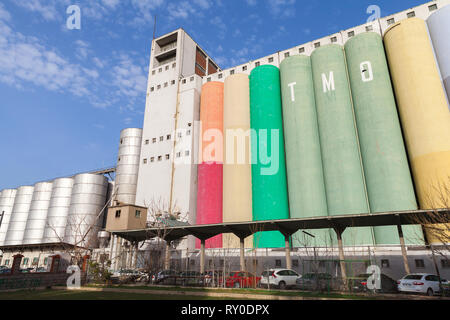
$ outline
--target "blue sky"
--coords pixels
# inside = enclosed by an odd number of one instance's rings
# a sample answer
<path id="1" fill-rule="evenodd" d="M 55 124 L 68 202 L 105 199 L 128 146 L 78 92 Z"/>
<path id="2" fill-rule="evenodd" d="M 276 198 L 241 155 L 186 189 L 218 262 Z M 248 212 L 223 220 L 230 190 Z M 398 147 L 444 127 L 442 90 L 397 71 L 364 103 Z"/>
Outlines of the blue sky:
<path id="1" fill-rule="evenodd" d="M 372 0 L 311 1 L 291 0 L 180 0 L 175 1 L 153 0 L 1 0 L 0 8 L 0 189 L 16 187 L 88 170 L 115 165 L 120 131 L 123 127 L 142 127 L 144 113 L 149 56 L 155 15 L 157 16 L 157 36 L 182 27 L 211 55 L 223 69 L 282 50 L 365 22 L 369 16 L 366 12 L 368 5 L 379 5 L 384 16 L 424 3 L 419 0 L 376 1 Z M 81 8 L 81 30 L 70 30 L 66 27 L 67 7 L 74 4 Z"/>

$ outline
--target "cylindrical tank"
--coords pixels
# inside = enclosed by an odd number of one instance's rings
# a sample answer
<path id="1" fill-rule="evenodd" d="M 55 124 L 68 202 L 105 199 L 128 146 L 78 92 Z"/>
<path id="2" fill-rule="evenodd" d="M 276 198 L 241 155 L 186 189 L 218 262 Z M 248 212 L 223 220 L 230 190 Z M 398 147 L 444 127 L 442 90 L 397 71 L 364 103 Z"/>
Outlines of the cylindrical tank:
<path id="1" fill-rule="evenodd" d="M 417 206 L 414 189 L 403 139 L 383 44 L 381 36 L 377 33 L 370 32 L 357 35 L 346 42 L 345 51 L 359 138 L 370 208 L 372 213 L 393 211 L 416 210 Z M 376 244 L 399 244 L 399 238 L 396 226 L 380 226 L 374 228 Z M 412 243 L 423 244 L 421 226 L 403 226 L 404 237 Z M 416 235 L 417 239 L 413 240 Z"/>
<path id="2" fill-rule="evenodd" d="M 369 212 L 356 129 L 343 47 L 339 45 L 326 45 L 315 50 L 311 56 L 320 139 L 328 210 L 329 215 L 356 214 L 361 214 Z M 373 244 L 372 227 L 350 228 L 343 233 L 344 245 L 363 245 Z M 333 239 L 336 234 L 332 233 Z"/>
<path id="3" fill-rule="evenodd" d="M 249 89 L 249 79 L 247 74 L 235 74 L 226 78 L 224 84 L 224 153 L 223 180 L 223 222 L 241 222 L 252 221 L 252 192 L 250 150 L 250 112 Z M 239 238 L 232 234 L 223 234 L 223 248 L 239 248 Z M 247 237 L 244 243 L 246 248 L 253 248 L 253 237 Z"/>
<path id="4" fill-rule="evenodd" d="M 23 242 L 24 234 L 29 212 L 30 206 L 32 200 L 34 188 L 33 186 L 23 186 L 18 188 L 12 210 L 7 233 L 5 239 L 4 245 L 21 245 Z"/>
<path id="5" fill-rule="evenodd" d="M 23 244 L 37 244 L 42 243 L 47 219 L 47 215 L 51 197 L 52 193 L 52 182 L 42 182 L 38 183 L 34 186 L 34 191 L 27 220 L 23 242 Z"/>
<path id="6" fill-rule="evenodd" d="M 223 174 L 223 96 L 224 84 L 221 82 L 209 82 L 203 85 L 201 94 L 200 117 L 202 132 L 201 140 L 202 144 L 200 158 L 202 162 L 198 166 L 197 216 L 196 224 L 207 224 L 222 223 L 223 189 L 222 190 Z M 207 240 L 205 244 L 207 248 L 222 248 L 222 235 L 218 235 Z M 196 239 L 196 246 L 200 248 L 200 240 Z"/>
<path id="7" fill-rule="evenodd" d="M 431 14 L 427 21 L 429 31 L 438 63 L 439 63 L 440 70 L 442 78 L 446 91 L 448 100 L 450 100 L 450 27 L 450 5 L 448 5 Z"/>
<path id="8" fill-rule="evenodd" d="M 1 222 L 0 227 L 0 246 L 3 246 L 6 236 L 13 206 L 17 191 L 16 189 L 6 189 L 1 192 L 0 197 L 0 218 Z"/>
<path id="9" fill-rule="evenodd" d="M 290 218 L 299 218 L 328 216 L 325 187 L 323 174 L 319 135 L 310 56 L 296 55 L 283 60 L 280 66 L 283 118 L 286 154 L 286 164 L 287 170 L 290 214 Z M 330 234 L 328 229 L 321 230 L 305 230 L 309 233 L 314 234 L 314 239 L 301 231 L 293 235 L 293 246 L 300 246 L 310 245 L 319 246 L 330 245 Z"/>
<path id="10" fill-rule="evenodd" d="M 87 174 L 80 174 L 74 177 L 74 183 L 71 196 L 71 200 L 64 238 L 64 242 L 86 247 L 95 247 L 97 244 L 97 235 L 101 224 L 103 220 L 103 214 L 102 210 L 105 206 L 108 186 L 108 180 L 103 175 Z"/>
<path id="11" fill-rule="evenodd" d="M 72 190 L 74 182 L 73 178 L 62 178 L 53 180 L 53 185 L 51 199 L 49 205 L 46 223 L 42 243 L 52 243 L 63 242 L 69 209 L 71 200 Z"/>
<path id="12" fill-rule="evenodd" d="M 395 24 L 385 32 L 384 41 L 398 106 L 401 121 L 405 138 L 419 204 L 422 209 L 440 208 L 449 206 L 442 201 L 445 185 L 448 186 L 450 173 L 450 114 L 444 90 L 442 86 L 425 21 L 418 18 L 410 18 Z M 431 243 L 441 243 L 438 239 L 429 231 L 426 236 Z"/>
<path id="13" fill-rule="evenodd" d="M 252 134 L 251 152 L 252 156 L 252 202 L 253 220 L 289 219 L 289 215 L 284 144 L 282 121 L 280 82 L 280 73 L 277 67 L 270 65 L 264 65 L 253 69 L 250 75 L 250 114 Z M 254 235 L 254 246 L 258 248 L 273 248 L 286 246 L 284 237 L 278 230 L 268 232 L 259 232 Z"/>
<path id="14" fill-rule="evenodd" d="M 115 196 L 115 200 L 122 203 L 134 205 L 136 196 L 137 180 L 139 168 L 140 156 L 142 141 L 142 129 L 134 128 L 129 128 L 121 131 L 120 138 L 120 142 L 118 156 L 118 160 L 116 168 L 115 189 L 116 194 Z"/>

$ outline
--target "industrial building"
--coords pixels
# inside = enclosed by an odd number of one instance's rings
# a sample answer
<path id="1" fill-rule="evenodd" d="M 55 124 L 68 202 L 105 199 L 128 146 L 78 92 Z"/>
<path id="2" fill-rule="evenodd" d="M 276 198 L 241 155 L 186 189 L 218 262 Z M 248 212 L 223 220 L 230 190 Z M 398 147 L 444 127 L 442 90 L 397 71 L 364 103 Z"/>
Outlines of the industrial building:
<path id="1" fill-rule="evenodd" d="M 192 225 L 318 217 L 449 208 L 435 188 L 450 180 L 450 46 L 450 0 L 431 2 L 224 70 L 181 28 L 152 41 L 145 114 L 142 128 L 129 128 L 120 132 L 117 167 L 103 171 L 84 173 L 0 192 L 0 249 L 3 253 L 0 265 L 10 265 L 17 251 L 24 255 L 23 266 L 45 265 L 49 256 L 70 246 L 87 248 L 94 259 L 111 261 L 112 269 L 139 267 L 139 257 L 152 243 L 131 243 L 119 236 L 120 232 L 145 229 L 150 223 L 162 217 L 175 217 L 177 222 Z M 366 260 L 379 264 L 386 273 L 398 278 L 403 273 L 400 241 L 396 226 L 350 227 L 342 235 L 347 258 Z M 199 248 L 206 246 L 209 266 L 225 256 L 239 260 L 239 238 L 229 232 L 201 241 L 192 235 L 183 238 L 172 251 L 172 259 L 189 268 L 196 268 L 199 258 Z M 252 253 L 250 262 L 259 269 L 282 266 L 286 238 L 278 231 L 255 230 L 243 243 Z M 311 248 L 327 259 L 337 259 L 336 234 L 332 229 L 300 230 L 290 238 L 294 259 L 293 268 L 300 268 L 301 260 L 309 260 Z M 414 272 L 434 272 L 436 264 L 426 244 L 439 245 L 439 239 L 427 227 L 417 224 L 402 227 Z M 443 258 L 438 264 L 443 276 L 450 276 L 450 265 Z M 115 180 L 105 176 L 115 171 Z"/>

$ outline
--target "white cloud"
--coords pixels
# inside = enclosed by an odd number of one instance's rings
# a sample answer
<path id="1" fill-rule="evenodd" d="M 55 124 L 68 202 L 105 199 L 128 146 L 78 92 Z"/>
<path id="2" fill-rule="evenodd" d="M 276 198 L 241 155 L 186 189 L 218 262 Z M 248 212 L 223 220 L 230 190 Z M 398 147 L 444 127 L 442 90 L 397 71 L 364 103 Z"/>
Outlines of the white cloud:
<path id="1" fill-rule="evenodd" d="M 143 68 L 133 62 L 133 61 L 129 56 L 125 54 L 121 54 L 119 60 L 117 64 L 113 69 L 113 79 L 112 83 L 119 89 L 119 93 L 122 95 L 135 98 L 142 94 L 145 94 L 147 82 L 147 78 L 143 69 Z"/>
<path id="2" fill-rule="evenodd" d="M 120 2 L 120 0 L 101 0 L 102 3 L 109 8 L 114 9 L 115 9 Z"/>
<path id="3" fill-rule="evenodd" d="M 205 9 L 209 9 L 211 6 L 211 2 L 210 4 L 209 0 L 194 0 L 193 2 L 199 6 L 200 8 Z"/>
<path id="4" fill-rule="evenodd" d="M 0 3 L 0 20 L 9 21 L 10 21 L 11 17 L 10 13 L 4 9 L 4 8 L 3 4 Z"/>
<path id="5" fill-rule="evenodd" d="M 257 0 L 246 0 L 247 4 L 250 6 L 255 6 L 257 4 Z"/>
<path id="6" fill-rule="evenodd" d="M 41 0 L 28 0 L 24 1 L 14 1 L 14 3 L 21 7 L 22 7 L 31 11 L 39 13 L 46 21 L 56 20 L 62 16 L 66 12 L 59 12 L 56 8 L 56 1 L 52 0 L 43 1 Z"/>
<path id="7" fill-rule="evenodd" d="M 295 14 L 295 8 L 294 6 L 296 2 L 296 0 L 267 0 L 269 7 L 270 12 L 275 16 L 284 18 L 289 17 L 293 17 Z"/>

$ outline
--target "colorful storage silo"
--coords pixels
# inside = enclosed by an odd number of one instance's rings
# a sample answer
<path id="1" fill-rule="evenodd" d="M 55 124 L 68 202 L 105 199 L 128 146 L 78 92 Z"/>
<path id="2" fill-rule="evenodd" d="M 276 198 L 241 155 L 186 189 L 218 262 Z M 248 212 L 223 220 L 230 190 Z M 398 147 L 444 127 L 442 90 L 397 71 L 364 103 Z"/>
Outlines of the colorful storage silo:
<path id="1" fill-rule="evenodd" d="M 1 247 L 4 243 L 10 220 L 13 206 L 17 191 L 16 189 L 4 189 L 0 194 L 0 215 L 1 213 L 0 220 L 1 220 L 0 227 L 0 245 Z"/>
<path id="2" fill-rule="evenodd" d="M 362 158 L 370 207 L 372 213 L 393 211 L 416 210 L 417 206 L 413 185 L 405 149 L 388 68 L 381 36 L 377 33 L 370 32 L 360 34 L 347 41 L 345 48 L 348 70 L 359 137 Z M 380 226 L 374 228 L 376 244 L 399 244 L 399 238 L 396 226 Z M 421 244 L 423 241 L 421 226 L 402 226 L 406 242 Z"/>
<path id="3" fill-rule="evenodd" d="M 398 106 L 414 180 L 420 207 L 424 209 L 438 208 L 447 206 L 441 201 L 442 185 L 449 183 L 450 169 L 450 115 L 445 92 L 442 86 L 426 25 L 424 21 L 418 18 L 411 18 L 395 24 L 385 32 L 384 41 Z M 427 232 L 428 241 L 435 243 L 440 242 L 431 232 Z"/>
<path id="4" fill-rule="evenodd" d="M 446 91 L 448 100 L 450 100 L 450 27 L 450 5 L 448 5 L 435 12 L 428 18 L 427 23 L 432 42 L 436 56 L 439 65 L 442 78 Z"/>
<path id="5" fill-rule="evenodd" d="M 289 219 L 287 187 L 283 131 L 282 120 L 280 82 L 279 68 L 271 65 L 264 65 L 253 69 L 250 75 L 250 113 L 251 127 L 253 131 L 251 152 L 252 156 L 252 208 L 254 221 L 280 219 Z M 279 231 L 257 232 L 254 237 L 254 246 L 258 248 L 285 247 L 285 238 Z"/>
<path id="6" fill-rule="evenodd" d="M 280 68 L 284 133 L 285 141 L 290 213 L 290 218 L 322 217 L 328 216 L 319 135 L 310 56 L 298 55 L 283 59 Z M 292 238 L 293 246 L 321 246 L 330 245 L 330 234 L 328 229 L 322 230 L 305 230 L 309 233 L 313 234 L 314 238 L 302 232 L 297 232 Z"/>
<path id="7" fill-rule="evenodd" d="M 354 116 L 343 48 L 339 45 L 328 45 L 316 49 L 311 56 L 320 141 L 321 145 L 323 167 L 328 209 L 328 215 L 361 214 L 369 212 L 357 135 L 355 125 Z M 373 244 L 372 227 L 347 228 L 343 234 L 344 245 L 352 245 Z M 331 232 L 333 238 L 335 238 L 335 232 Z"/>
<path id="8" fill-rule="evenodd" d="M 197 224 L 207 224 L 222 223 L 222 200 L 223 196 L 222 192 L 223 174 L 223 96 L 224 84 L 220 82 L 208 82 L 202 86 L 201 96 L 200 117 L 202 129 L 201 141 L 202 141 L 200 158 L 202 162 L 198 166 L 197 216 L 196 214 Z M 207 240 L 205 244 L 207 248 L 222 248 L 222 235 L 218 235 Z M 196 239 L 196 246 L 200 248 L 200 240 Z"/>
<path id="9" fill-rule="evenodd" d="M 249 86 L 249 77 L 245 74 L 235 74 L 226 78 L 224 84 L 224 154 L 223 177 L 223 222 L 241 222 L 252 221 L 252 193 L 250 148 L 251 144 L 250 137 L 250 109 Z M 239 238 L 232 234 L 223 234 L 223 248 L 239 248 Z M 253 247 L 253 237 L 246 237 L 244 244 L 247 249 Z"/>

